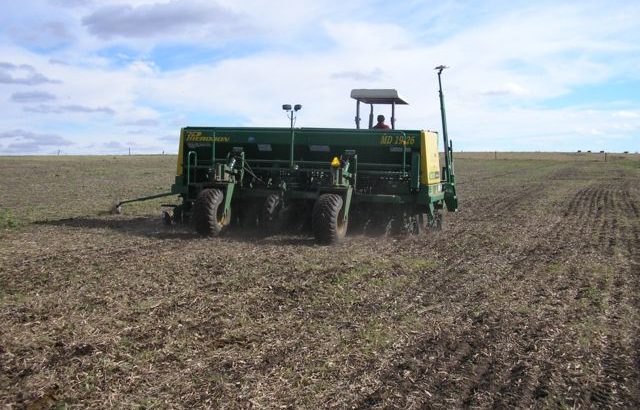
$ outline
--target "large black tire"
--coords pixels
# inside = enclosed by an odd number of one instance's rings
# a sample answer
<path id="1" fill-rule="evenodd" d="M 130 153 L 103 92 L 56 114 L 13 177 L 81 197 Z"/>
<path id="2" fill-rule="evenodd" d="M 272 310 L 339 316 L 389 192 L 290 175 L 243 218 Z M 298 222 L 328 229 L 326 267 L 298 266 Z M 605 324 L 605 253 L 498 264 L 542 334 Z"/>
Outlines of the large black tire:
<path id="1" fill-rule="evenodd" d="M 281 212 L 283 207 L 282 197 L 277 194 L 269 194 L 265 200 L 262 210 L 260 221 L 261 224 L 267 233 L 272 234 L 279 232 L 282 228 Z"/>
<path id="2" fill-rule="evenodd" d="M 347 223 L 343 221 L 343 212 L 341 212 L 343 207 L 343 201 L 341 196 L 336 194 L 322 194 L 314 204 L 312 215 L 312 228 L 315 238 L 319 243 L 328 244 L 337 243 L 345 237 L 347 229 Z"/>
<path id="3" fill-rule="evenodd" d="M 222 191 L 215 189 L 205 189 L 201 191 L 193 205 L 192 219 L 195 230 L 200 234 L 204 236 L 218 236 L 230 220 L 230 216 L 228 213 L 225 218 L 223 205 L 224 197 Z"/>

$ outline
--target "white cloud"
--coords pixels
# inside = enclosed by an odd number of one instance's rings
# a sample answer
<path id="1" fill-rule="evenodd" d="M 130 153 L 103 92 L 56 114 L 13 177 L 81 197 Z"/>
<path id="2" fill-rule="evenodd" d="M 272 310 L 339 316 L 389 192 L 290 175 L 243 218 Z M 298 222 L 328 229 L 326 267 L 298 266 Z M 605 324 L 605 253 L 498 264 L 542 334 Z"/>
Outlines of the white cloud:
<path id="1" fill-rule="evenodd" d="M 68 30 L 64 23 L 57 21 L 49 21 L 34 25 L 24 26 L 20 25 L 12 26 L 7 30 L 10 37 L 15 41 L 21 44 L 29 47 L 46 48 L 44 49 L 59 47 L 73 41 L 74 37 Z"/>
<path id="2" fill-rule="evenodd" d="M 87 6 L 93 3 L 93 0 L 49 0 L 52 5 L 63 7 L 76 7 Z"/>
<path id="3" fill-rule="evenodd" d="M 176 135 L 180 126 L 194 123 L 222 126 L 286 126 L 287 121 L 279 107 L 283 103 L 303 103 L 297 125 L 353 127 L 354 104 L 348 97 L 351 88 L 397 88 L 412 105 L 398 108 L 398 127 L 440 129 L 435 66 L 444 63 L 452 67 L 443 74 L 450 132 L 462 149 L 575 149 L 613 137 L 637 151 L 640 104 L 638 97 L 615 105 L 594 99 L 552 109 L 545 106 L 547 99 L 568 95 L 574 88 L 605 84 L 615 79 L 638 81 L 640 33 L 634 27 L 640 16 L 640 6 L 626 2 L 557 4 L 543 1 L 519 9 L 489 2 L 472 9 L 459 2 L 434 3 L 432 8 L 421 3 L 369 6 L 360 1 L 337 3 L 326 1 L 272 2 L 220 0 L 216 3 L 198 1 L 160 2 L 150 1 L 113 1 L 108 9 L 98 2 L 49 2 L 63 11 L 60 17 L 74 44 L 54 53 L 34 53 L 0 37 L 0 54 L 6 62 L 0 66 L 0 86 L 7 95 L 19 95 L 29 85 L 38 85 L 39 91 L 56 97 L 56 105 L 37 106 L 26 114 L 14 101 L 0 101 L 0 121 L 7 129 L 54 129 L 80 146 L 86 138 L 104 142 L 130 139 L 128 132 L 139 131 L 140 142 L 148 147 L 166 144 L 163 149 L 176 149 L 170 141 L 159 140 L 160 136 Z M 148 56 L 155 46 L 179 43 L 218 50 L 220 55 L 206 63 L 196 58 L 184 61 L 175 70 L 165 71 Z M 131 47 L 135 51 L 115 64 L 108 55 L 96 53 L 106 47 Z M 170 14 L 177 18 L 163 26 Z M 229 41 L 241 42 L 224 48 Z M 599 23 L 594 30 L 594 15 Z"/>
<path id="4" fill-rule="evenodd" d="M 51 101 L 55 100 L 56 96 L 50 93 L 42 91 L 28 91 L 26 92 L 16 92 L 11 95 L 10 100 L 16 103 L 37 103 Z"/>
<path id="5" fill-rule="evenodd" d="M 213 27 L 226 32 L 240 29 L 240 18 L 227 10 L 210 1 L 192 1 L 186 2 L 173 0 L 168 2 L 145 4 L 134 6 L 123 4 L 109 5 L 100 7 L 82 19 L 82 24 L 87 27 L 90 33 L 104 39 L 110 39 L 116 37 L 125 37 L 140 38 L 158 36 L 168 37 L 199 30 L 203 26 Z"/>
<path id="6" fill-rule="evenodd" d="M 50 105 L 41 104 L 36 106 L 27 106 L 22 109 L 27 112 L 46 114 L 77 113 L 81 113 L 85 114 L 90 113 L 115 114 L 114 110 L 108 107 L 89 107 L 81 105 L 58 105 L 60 106 Z"/>
<path id="7" fill-rule="evenodd" d="M 511 82 L 507 82 L 506 84 L 498 86 L 498 88 L 490 90 L 485 91 L 480 94 L 490 96 L 506 96 L 523 97 L 531 94 L 529 90 L 525 87 L 517 83 Z"/>
<path id="8" fill-rule="evenodd" d="M 623 111 L 619 111 L 612 113 L 613 117 L 622 118 L 635 119 L 640 118 L 640 112 L 638 111 L 631 111 L 621 110 Z"/>
<path id="9" fill-rule="evenodd" d="M 127 126 L 144 127 L 155 127 L 159 125 L 160 124 L 158 120 L 156 119 L 146 118 L 141 119 L 123 122 L 119 125 Z"/>
<path id="10" fill-rule="evenodd" d="M 0 132 L 0 150 L 9 153 L 13 153 L 17 154 L 26 153 L 30 154 L 35 153 L 41 153 L 43 149 L 54 147 L 64 147 L 72 145 L 72 142 L 55 134 L 47 134 L 37 133 L 20 129 L 16 129 L 10 131 Z"/>
<path id="11" fill-rule="evenodd" d="M 58 83 L 58 80 L 53 80 L 38 72 L 33 66 L 26 64 L 14 64 L 7 62 L 0 62 L 0 83 L 8 84 L 37 85 L 47 83 Z"/>

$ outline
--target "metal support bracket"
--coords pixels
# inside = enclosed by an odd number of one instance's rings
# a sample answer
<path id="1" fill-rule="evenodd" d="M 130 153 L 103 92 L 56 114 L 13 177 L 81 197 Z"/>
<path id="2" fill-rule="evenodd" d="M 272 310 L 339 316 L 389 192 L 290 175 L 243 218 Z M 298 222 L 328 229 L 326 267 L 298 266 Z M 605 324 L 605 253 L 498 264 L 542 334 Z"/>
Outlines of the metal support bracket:
<path id="1" fill-rule="evenodd" d="M 226 221 L 228 220 L 228 215 L 230 215 L 231 209 L 231 203 L 236 183 L 227 183 L 229 184 L 225 184 L 224 201 L 224 207 L 223 220 Z"/>
<path id="2" fill-rule="evenodd" d="M 129 203 L 138 202 L 165 197 L 175 195 L 177 195 L 173 192 L 169 192 L 165 193 L 157 194 L 154 195 L 136 198 L 122 201 L 120 201 L 114 206 L 114 210 L 117 214 L 122 212 L 122 205 Z"/>
<path id="3" fill-rule="evenodd" d="M 342 218 L 345 223 L 349 220 L 348 219 L 353 192 L 353 187 L 349 186 L 344 193 L 343 198 L 343 205 Z"/>

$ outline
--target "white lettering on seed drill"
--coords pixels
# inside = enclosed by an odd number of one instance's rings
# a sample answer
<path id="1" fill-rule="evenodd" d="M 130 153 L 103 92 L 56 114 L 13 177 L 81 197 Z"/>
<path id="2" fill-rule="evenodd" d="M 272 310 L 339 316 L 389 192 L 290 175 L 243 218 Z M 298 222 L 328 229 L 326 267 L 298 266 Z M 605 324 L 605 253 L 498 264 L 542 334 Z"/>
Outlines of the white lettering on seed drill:
<path id="1" fill-rule="evenodd" d="M 330 147 L 327 145 L 310 145 L 309 148 L 310 151 L 315 152 L 330 152 Z"/>
<path id="2" fill-rule="evenodd" d="M 261 151 L 269 152 L 273 150 L 272 149 L 271 144 L 258 144 L 258 150 Z"/>

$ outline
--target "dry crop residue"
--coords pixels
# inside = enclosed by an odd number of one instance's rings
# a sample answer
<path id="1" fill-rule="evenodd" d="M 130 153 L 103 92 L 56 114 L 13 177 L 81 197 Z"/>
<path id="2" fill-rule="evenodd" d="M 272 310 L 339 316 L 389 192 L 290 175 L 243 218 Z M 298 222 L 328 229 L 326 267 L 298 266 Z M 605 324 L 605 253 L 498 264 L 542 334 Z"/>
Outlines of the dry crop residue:
<path id="1" fill-rule="evenodd" d="M 75 165 L 62 169 L 68 182 L 84 181 L 68 188 L 44 169 L 58 169 L 56 160 L 30 159 L 21 165 L 0 158 L 0 170 L 18 184 L 0 188 L 12 196 L 0 202 L 21 220 L 19 226 L 0 232 L 0 403 L 7 406 L 164 407 L 335 407 L 340 408 L 575 407 L 640 408 L 640 213 L 640 171 L 637 161 L 608 162 L 559 160 L 541 154 L 538 159 L 518 160 L 466 159 L 457 161 L 461 212 L 447 217 L 445 230 L 428 236 L 374 238 L 350 235 L 341 246 L 316 246 L 309 236 L 296 234 L 267 237 L 251 232 L 232 233 L 217 239 L 201 239 L 184 227 L 164 228 L 153 212 L 158 203 L 127 207 L 124 217 L 101 215 L 113 199 L 103 193 L 100 182 L 108 179 L 137 194 L 146 194 L 145 177 L 155 186 L 171 180 L 172 158 L 73 159 Z M 30 200 L 30 193 L 56 182 L 59 190 L 41 197 L 37 207 Z M 28 166 L 37 164 L 42 173 L 37 180 L 28 180 Z M 67 203 L 70 192 L 79 198 L 77 203 Z"/>

